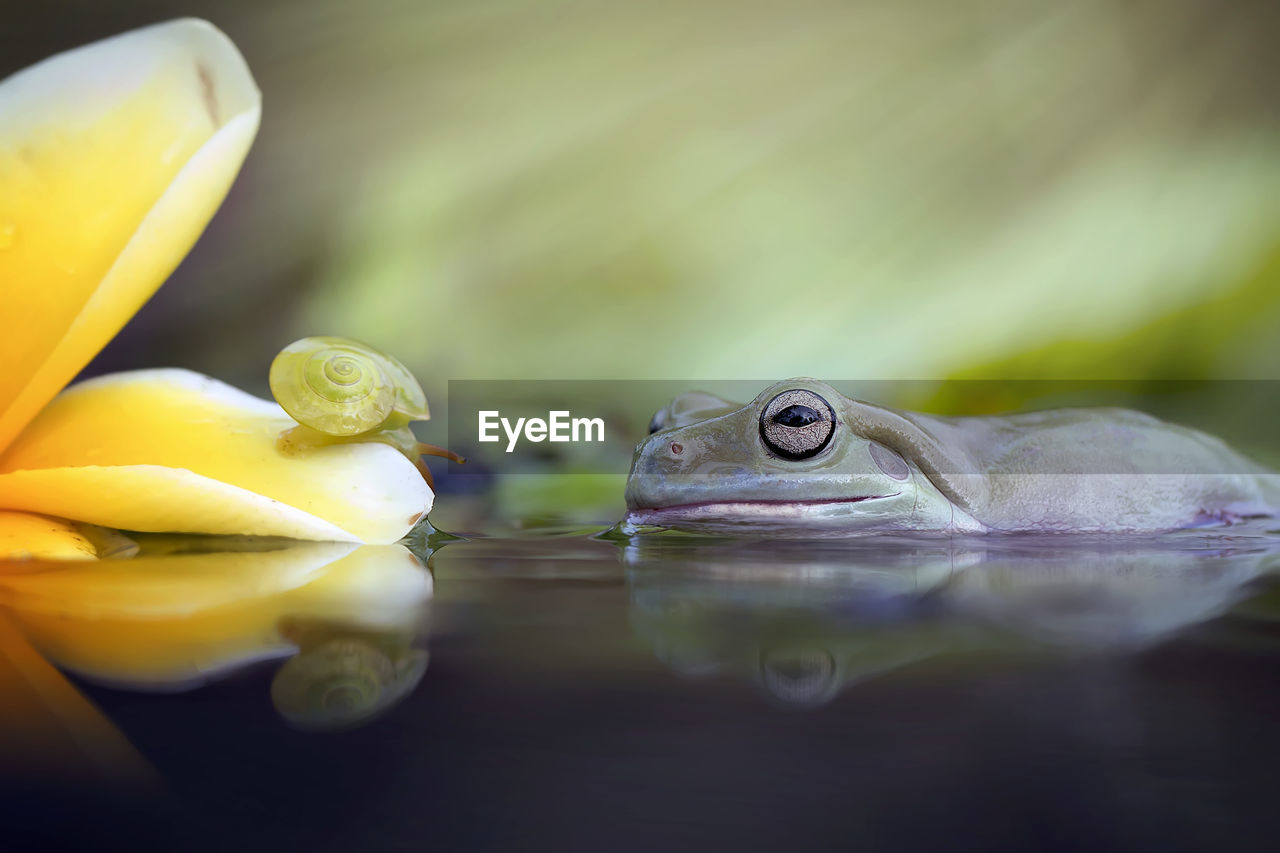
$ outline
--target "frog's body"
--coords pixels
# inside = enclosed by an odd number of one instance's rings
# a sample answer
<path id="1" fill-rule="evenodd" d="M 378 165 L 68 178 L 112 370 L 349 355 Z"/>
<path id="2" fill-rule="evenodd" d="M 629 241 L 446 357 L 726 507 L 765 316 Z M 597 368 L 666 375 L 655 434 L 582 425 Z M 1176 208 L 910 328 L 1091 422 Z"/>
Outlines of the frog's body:
<path id="1" fill-rule="evenodd" d="M 844 397 L 822 382 L 799 378 L 774 385 L 742 408 L 705 394 L 683 395 L 655 417 L 651 436 L 637 448 L 627 486 L 629 522 L 705 532 L 758 532 L 773 535 L 846 535 L 870 531 L 1151 533 L 1276 515 L 1280 506 L 1280 476 L 1250 461 L 1213 436 L 1125 409 L 1069 409 L 996 417 L 944 418 L 884 408 Z"/>

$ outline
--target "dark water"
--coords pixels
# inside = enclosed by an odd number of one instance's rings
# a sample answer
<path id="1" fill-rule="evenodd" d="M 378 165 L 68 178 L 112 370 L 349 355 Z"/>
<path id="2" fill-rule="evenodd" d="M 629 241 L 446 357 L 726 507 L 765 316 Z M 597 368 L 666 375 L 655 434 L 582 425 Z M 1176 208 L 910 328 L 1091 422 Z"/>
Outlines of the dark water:
<path id="1" fill-rule="evenodd" d="M 326 710 L 281 712 L 279 660 L 209 675 L 204 686 L 164 694 L 101 686 L 81 672 L 73 681 L 157 772 L 152 783 L 113 779 L 111 768 L 78 780 L 5 767 L 2 794 L 5 849 L 88 843 L 108 848 L 440 850 L 1091 849 L 1274 849 L 1280 826 L 1280 585 L 1272 580 L 1280 555 L 1265 535 L 1236 534 L 1148 543 L 1057 539 L 786 544 L 660 537 L 625 546 L 580 535 L 453 542 L 433 554 L 434 592 L 428 613 L 383 620 L 375 598 L 352 625 L 312 601 L 275 621 L 288 642 L 350 662 L 354 642 L 385 651 L 390 698 L 377 716 L 361 719 L 353 697 L 331 690 Z M 47 651 L 54 628 L 27 627 Z"/>

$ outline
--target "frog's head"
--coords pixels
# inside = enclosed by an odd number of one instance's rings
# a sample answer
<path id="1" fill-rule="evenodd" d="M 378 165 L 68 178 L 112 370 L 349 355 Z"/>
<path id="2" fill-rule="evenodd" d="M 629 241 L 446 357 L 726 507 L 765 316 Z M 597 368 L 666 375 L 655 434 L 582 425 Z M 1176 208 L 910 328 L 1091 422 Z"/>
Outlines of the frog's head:
<path id="1" fill-rule="evenodd" d="M 852 402 L 821 381 L 801 377 L 774 384 L 744 407 L 701 393 L 682 395 L 656 414 L 650 425 L 651 435 L 636 448 L 627 484 L 628 522 L 702 532 L 821 535 L 863 530 L 941 530 L 952 524 L 952 505 L 913 461 L 883 444 L 858 434 L 849 425 Z"/>

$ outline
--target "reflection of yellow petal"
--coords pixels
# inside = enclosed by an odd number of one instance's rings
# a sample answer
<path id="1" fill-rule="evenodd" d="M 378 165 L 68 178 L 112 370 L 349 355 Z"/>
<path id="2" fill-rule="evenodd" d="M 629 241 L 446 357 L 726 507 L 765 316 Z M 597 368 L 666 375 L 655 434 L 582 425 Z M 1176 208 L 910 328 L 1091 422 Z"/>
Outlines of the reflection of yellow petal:
<path id="1" fill-rule="evenodd" d="M 359 548 L 348 543 L 299 543 L 275 550 L 184 554 L 102 561 L 89 564 L 60 565 L 56 563 L 27 564 L 12 572 L 0 568 L 0 603 L 21 612 L 43 612 L 60 619 L 81 618 L 119 618 L 137 620 L 180 618 L 200 611 L 238 606 L 254 599 L 275 596 L 314 581 L 324 568 Z"/>
<path id="2" fill-rule="evenodd" d="M 42 658 L 13 626 L 8 615 L 0 611 L 0 765 L 7 771 L 80 782 L 107 779 L 151 787 L 159 784 L 153 770 L 120 733 L 68 681 Z"/>
<path id="3" fill-rule="evenodd" d="M 290 593 L 289 604 L 295 613 L 339 623 L 353 623 L 372 628 L 402 625 L 410 622 L 433 593 L 433 579 L 414 555 L 401 545 L 362 546 L 332 566 L 313 582 Z"/>
<path id="4" fill-rule="evenodd" d="M 25 513 L 0 511 L 0 560 L 49 559 L 90 559 L 96 557 L 96 550 L 92 543 L 66 522 Z"/>
<path id="5" fill-rule="evenodd" d="M 0 505 L 130 530 L 252 534 L 379 543 L 398 541 L 430 507 L 433 495 L 412 463 L 391 447 L 377 443 L 339 444 L 287 456 L 275 446 L 279 433 L 295 424 L 277 406 L 202 376 L 182 370 L 155 370 L 113 375 L 82 383 L 55 399 L 0 459 Z"/>
<path id="6" fill-rule="evenodd" d="M 39 650 L 59 665 L 100 681 L 154 689 L 189 687 L 239 664 L 288 654 L 295 648 L 279 629 L 288 621 L 320 620 L 327 624 L 379 630 L 396 627 L 412 633 L 432 592 L 431 576 L 403 545 L 363 546 L 300 544 L 276 551 L 176 555 L 101 562 L 82 568 L 49 566 L 46 572 L 0 575 L 0 597 Z"/>
<path id="7" fill-rule="evenodd" d="M 0 449 L 96 354 L 164 280 L 191 247 L 224 197 L 257 130 L 260 98 L 242 58 L 228 39 L 204 21 L 182 20 L 140 30 L 53 57 L 0 83 L 0 295 L 5 301 L 6 329 L 0 343 Z"/>

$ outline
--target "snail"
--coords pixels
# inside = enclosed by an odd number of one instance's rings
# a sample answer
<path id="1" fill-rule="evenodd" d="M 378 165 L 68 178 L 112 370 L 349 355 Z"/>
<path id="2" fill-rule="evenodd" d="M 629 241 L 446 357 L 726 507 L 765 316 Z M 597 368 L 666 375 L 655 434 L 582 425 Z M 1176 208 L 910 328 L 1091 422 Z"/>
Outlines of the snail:
<path id="1" fill-rule="evenodd" d="M 417 465 L 429 485 L 435 486 L 429 471 L 419 457 L 432 454 L 464 463 L 465 459 L 443 448 L 418 442 L 409 424 L 430 418 L 426 397 L 419 383 L 400 361 L 363 343 L 342 337 L 320 336 L 301 339 L 284 348 L 273 360 L 268 378 L 274 400 L 300 425 L 280 433 L 279 448 L 289 453 L 346 442 L 377 441 L 393 446 Z"/>
<path id="2" fill-rule="evenodd" d="M 425 673 L 428 657 L 426 650 L 411 648 L 391 650 L 366 639 L 350 637 L 329 640 L 305 649 L 282 665 L 272 680 L 271 695 L 273 705 L 284 719 L 298 728 L 314 731 L 335 731 L 363 725 L 401 701 L 411 693 Z"/>

